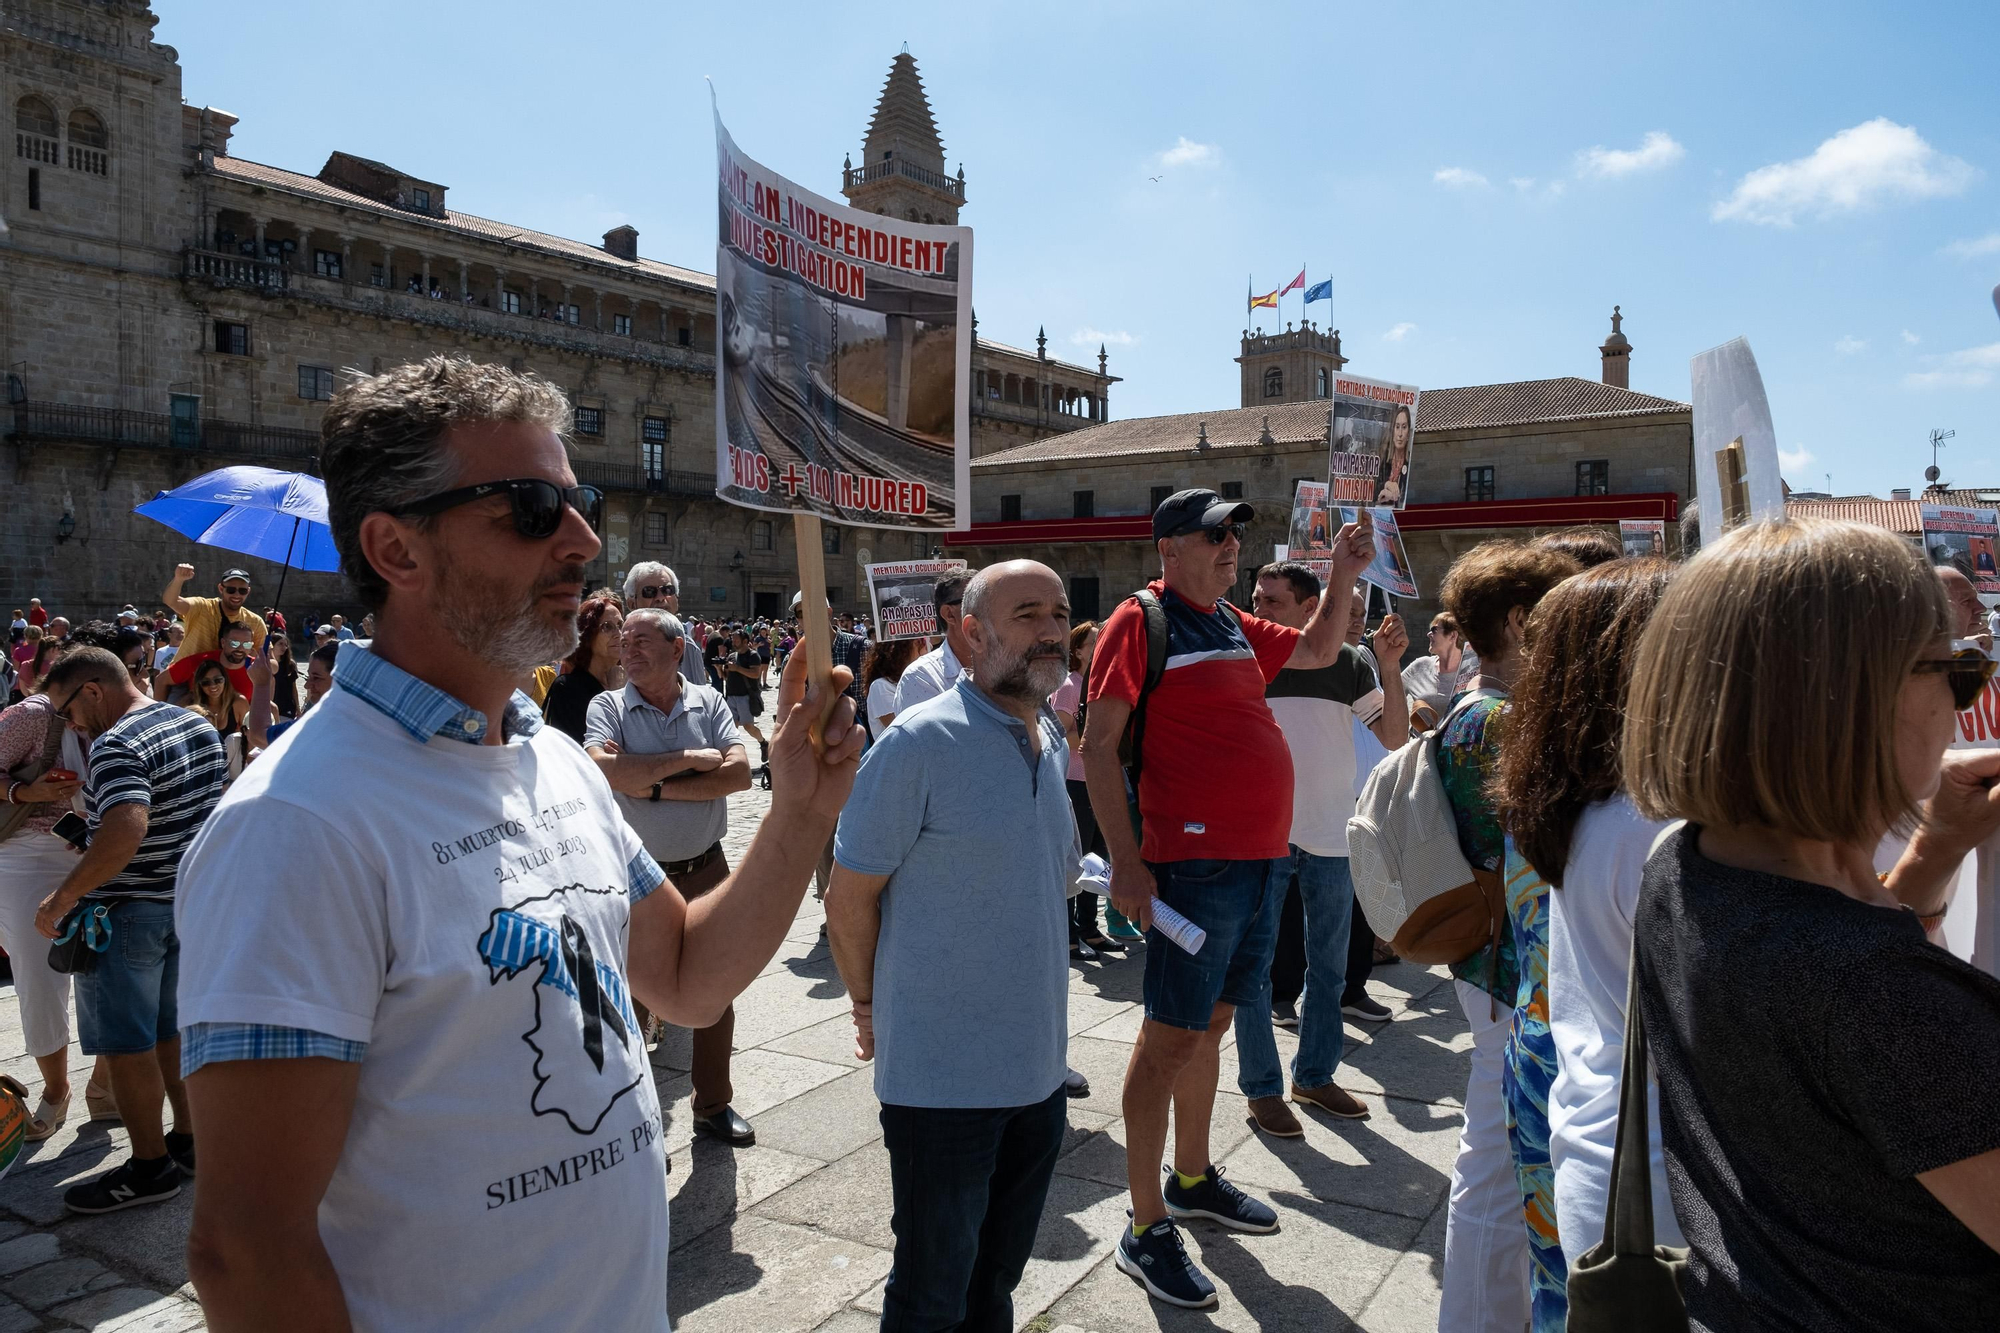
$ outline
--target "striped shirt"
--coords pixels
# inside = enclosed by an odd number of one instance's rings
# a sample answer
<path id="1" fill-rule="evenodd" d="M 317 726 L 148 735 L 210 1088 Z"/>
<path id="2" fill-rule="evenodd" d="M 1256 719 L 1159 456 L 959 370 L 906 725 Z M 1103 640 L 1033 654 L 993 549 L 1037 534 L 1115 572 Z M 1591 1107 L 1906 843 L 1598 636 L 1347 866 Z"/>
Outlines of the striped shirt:
<path id="1" fill-rule="evenodd" d="M 90 832 L 94 835 L 107 811 L 124 804 L 138 804 L 148 808 L 148 827 L 139 847 L 119 875 L 88 895 L 89 900 L 173 900 L 178 866 L 187 847 L 219 801 L 228 775 L 225 749 L 216 728 L 199 714 L 165 703 L 149 702 L 127 713 L 93 743 L 84 794 Z"/>

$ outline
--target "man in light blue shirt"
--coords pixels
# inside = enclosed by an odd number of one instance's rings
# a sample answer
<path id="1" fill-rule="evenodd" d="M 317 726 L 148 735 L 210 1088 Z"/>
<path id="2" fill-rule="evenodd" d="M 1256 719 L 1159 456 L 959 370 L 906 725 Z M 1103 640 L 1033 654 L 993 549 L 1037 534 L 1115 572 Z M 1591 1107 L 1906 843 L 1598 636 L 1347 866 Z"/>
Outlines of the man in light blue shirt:
<path id="1" fill-rule="evenodd" d="M 1014 561 L 981 571 L 964 590 L 962 626 L 971 673 L 884 734 L 866 756 L 838 827 L 828 909 L 833 954 L 852 997 L 860 1056 L 873 1059 L 892 1177 L 895 1256 L 884 1298 L 883 1333 L 952 1328 L 1011 1329 L 1012 1297 L 1032 1247 L 1066 1122 L 1067 886 L 1079 855 L 1065 784 L 1068 745 L 1046 699 L 1066 677 L 1069 610 L 1061 578 L 1038 562 Z"/>

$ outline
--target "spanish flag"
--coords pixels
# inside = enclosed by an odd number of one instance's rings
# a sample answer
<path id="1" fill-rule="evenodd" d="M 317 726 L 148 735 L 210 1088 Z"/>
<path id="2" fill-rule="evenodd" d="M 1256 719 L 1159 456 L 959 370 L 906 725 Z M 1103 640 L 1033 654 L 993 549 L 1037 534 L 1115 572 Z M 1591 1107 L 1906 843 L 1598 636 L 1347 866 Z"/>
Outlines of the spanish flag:
<path id="1" fill-rule="evenodd" d="M 1263 295 L 1248 294 L 1247 310 L 1253 310 L 1259 307 L 1277 309 L 1278 305 L 1279 290 L 1274 290 Z"/>

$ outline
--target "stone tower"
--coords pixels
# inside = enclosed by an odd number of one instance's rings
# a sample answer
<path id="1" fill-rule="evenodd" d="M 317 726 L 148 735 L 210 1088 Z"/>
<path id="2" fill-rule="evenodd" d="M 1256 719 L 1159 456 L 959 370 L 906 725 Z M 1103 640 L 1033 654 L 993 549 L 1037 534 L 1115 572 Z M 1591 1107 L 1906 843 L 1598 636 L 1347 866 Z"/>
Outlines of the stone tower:
<path id="1" fill-rule="evenodd" d="M 1604 384 L 1629 390 L 1629 369 L 1631 345 L 1621 330 L 1622 318 L 1620 307 L 1615 305 L 1612 317 L 1612 332 L 1600 348 L 1602 367 L 1601 377 Z"/>
<path id="2" fill-rule="evenodd" d="M 914 59 L 906 51 L 896 55 L 864 140 L 861 166 L 855 166 L 850 159 L 843 166 L 843 193 L 852 206 L 879 214 L 925 223 L 956 224 L 966 195 L 962 166 L 955 177 L 946 175 L 943 149 Z"/>
<path id="3" fill-rule="evenodd" d="M 1240 356 L 1236 359 L 1241 369 L 1241 404 L 1244 408 L 1331 398 L 1334 378 L 1348 361 L 1342 354 L 1339 330 L 1327 331 L 1307 322 L 1294 329 L 1288 324 L 1284 332 L 1243 331 Z"/>

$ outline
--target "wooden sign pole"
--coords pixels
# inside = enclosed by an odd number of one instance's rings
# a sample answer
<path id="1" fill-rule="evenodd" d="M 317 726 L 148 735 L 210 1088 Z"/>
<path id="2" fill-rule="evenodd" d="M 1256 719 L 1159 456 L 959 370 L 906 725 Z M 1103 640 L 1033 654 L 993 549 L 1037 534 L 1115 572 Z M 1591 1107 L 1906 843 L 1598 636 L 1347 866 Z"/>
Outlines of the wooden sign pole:
<path id="1" fill-rule="evenodd" d="M 816 750 L 824 752 L 823 729 L 841 697 L 831 689 L 831 617 L 826 588 L 821 518 L 815 513 L 800 511 L 794 514 L 795 536 L 801 593 L 799 613 L 800 635 L 806 657 L 808 684 L 820 684 L 826 693 L 820 714 L 811 720 L 809 735 Z"/>
<path id="2" fill-rule="evenodd" d="M 1716 451 L 1715 458 L 1720 485 L 1719 491 L 1723 501 L 1722 525 L 1727 530 L 1748 522 L 1749 514 L 1748 486 L 1745 477 L 1745 456 L 1742 437 L 1738 436 L 1724 449 Z"/>

